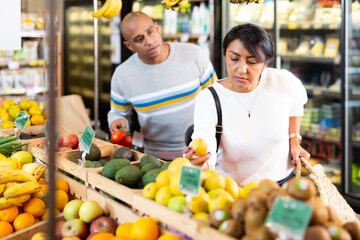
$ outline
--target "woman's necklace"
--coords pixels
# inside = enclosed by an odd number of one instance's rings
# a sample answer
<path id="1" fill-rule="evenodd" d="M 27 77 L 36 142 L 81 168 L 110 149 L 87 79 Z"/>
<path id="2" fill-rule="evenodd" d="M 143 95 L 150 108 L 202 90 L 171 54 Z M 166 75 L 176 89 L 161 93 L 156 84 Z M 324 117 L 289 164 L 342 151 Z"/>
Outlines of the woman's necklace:
<path id="1" fill-rule="evenodd" d="M 252 102 L 249 109 L 246 108 L 241 102 L 236 95 L 236 92 L 233 85 L 232 84 L 230 80 L 230 84 L 232 88 L 236 99 L 242 107 L 244 110 L 248 112 L 248 116 L 250 119 L 251 115 L 251 111 L 257 96 L 258 90 L 258 85 L 257 87 L 255 91 L 256 91 L 254 96 L 252 100 Z"/>

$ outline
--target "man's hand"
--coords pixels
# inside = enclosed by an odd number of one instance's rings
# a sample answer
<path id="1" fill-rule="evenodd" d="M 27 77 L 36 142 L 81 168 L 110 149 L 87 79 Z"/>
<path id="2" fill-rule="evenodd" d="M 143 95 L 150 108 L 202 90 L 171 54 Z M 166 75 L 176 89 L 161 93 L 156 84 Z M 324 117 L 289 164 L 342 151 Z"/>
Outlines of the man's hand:
<path id="1" fill-rule="evenodd" d="M 124 128 L 128 128 L 127 123 L 127 121 L 125 119 L 121 118 L 119 119 L 117 119 L 112 122 L 111 121 L 110 128 L 110 132 L 111 134 L 116 131 L 120 128 L 122 127 Z"/>

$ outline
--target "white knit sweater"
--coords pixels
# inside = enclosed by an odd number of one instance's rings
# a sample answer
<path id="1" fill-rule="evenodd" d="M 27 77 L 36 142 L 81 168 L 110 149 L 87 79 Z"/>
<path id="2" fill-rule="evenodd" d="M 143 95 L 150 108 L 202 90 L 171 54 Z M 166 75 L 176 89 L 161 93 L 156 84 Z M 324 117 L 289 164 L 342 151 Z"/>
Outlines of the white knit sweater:
<path id="1" fill-rule="evenodd" d="M 233 177 L 241 187 L 250 182 L 258 182 L 264 179 L 270 179 L 276 181 L 283 179 L 292 171 L 293 167 L 289 157 L 289 116 L 303 116 L 303 106 L 307 101 L 307 93 L 300 80 L 288 71 L 267 68 L 263 71 L 258 87 L 250 93 L 236 93 L 215 82 L 213 85 L 220 99 L 222 109 L 223 129 L 220 143 L 219 156 L 216 156 L 216 149 L 215 126 L 217 122 L 217 115 L 213 97 L 209 90 L 203 91 L 198 95 L 195 106 L 194 123 L 195 127 L 192 139 L 200 137 L 206 140 L 208 144 L 208 150 L 213 154 L 209 161 L 210 167 L 224 176 Z M 247 111 L 243 107 L 252 110 L 250 119 Z M 240 105 L 239 100 L 243 103 L 244 107 Z"/>

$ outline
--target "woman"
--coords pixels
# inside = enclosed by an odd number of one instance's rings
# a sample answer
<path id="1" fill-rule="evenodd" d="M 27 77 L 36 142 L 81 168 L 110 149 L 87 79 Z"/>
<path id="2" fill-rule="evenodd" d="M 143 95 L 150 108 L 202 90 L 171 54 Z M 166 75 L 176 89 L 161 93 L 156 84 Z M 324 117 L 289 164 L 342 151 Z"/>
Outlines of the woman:
<path id="1" fill-rule="evenodd" d="M 184 149 L 184 156 L 189 159 L 195 165 L 201 166 L 205 169 L 213 169 L 225 176 L 233 177 L 241 187 L 250 182 L 258 182 L 266 178 L 281 183 L 292 176 L 293 165 L 300 156 L 309 159 L 310 155 L 300 146 L 301 138 L 299 134 L 303 106 L 307 101 L 307 93 L 300 80 L 291 73 L 285 70 L 279 70 L 267 67 L 273 56 L 273 45 L 269 36 L 265 30 L 253 24 L 245 24 L 234 27 L 226 36 L 223 43 L 223 53 L 225 57 L 228 77 L 212 84 L 220 99 L 222 111 L 223 127 L 219 150 L 216 154 L 215 126 L 217 122 L 217 114 L 213 97 L 209 91 L 202 91 L 197 97 L 195 106 L 194 127 L 192 139 L 202 138 L 207 142 L 209 151 L 205 156 L 195 157 L 196 151 L 188 147 Z"/>

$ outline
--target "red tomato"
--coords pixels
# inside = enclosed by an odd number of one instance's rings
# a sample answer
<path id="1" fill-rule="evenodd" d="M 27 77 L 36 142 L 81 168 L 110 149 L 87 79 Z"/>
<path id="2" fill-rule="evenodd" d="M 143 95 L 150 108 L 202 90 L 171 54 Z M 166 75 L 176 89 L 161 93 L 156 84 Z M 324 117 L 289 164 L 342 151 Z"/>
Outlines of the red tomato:
<path id="1" fill-rule="evenodd" d="M 122 145 L 130 148 L 132 145 L 132 137 L 128 135 L 125 137 L 125 139 Z"/>
<path id="2" fill-rule="evenodd" d="M 122 144 L 124 141 L 126 137 L 127 136 L 125 131 L 121 130 L 117 130 L 119 131 L 115 131 L 111 136 L 111 139 L 112 143 L 122 145 Z"/>

